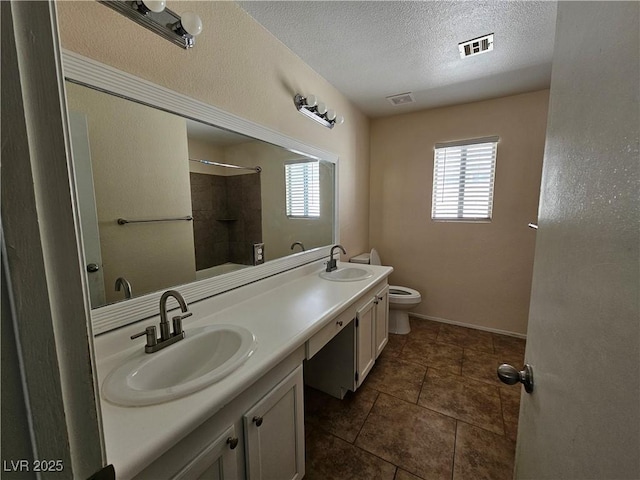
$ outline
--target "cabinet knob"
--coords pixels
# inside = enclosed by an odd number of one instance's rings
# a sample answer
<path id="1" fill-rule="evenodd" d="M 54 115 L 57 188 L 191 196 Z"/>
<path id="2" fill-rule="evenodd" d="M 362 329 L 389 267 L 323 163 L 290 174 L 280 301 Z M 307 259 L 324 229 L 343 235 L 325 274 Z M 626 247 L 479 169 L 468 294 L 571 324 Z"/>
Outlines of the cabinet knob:
<path id="1" fill-rule="evenodd" d="M 238 443 L 238 438 L 236 437 L 229 437 L 226 442 L 229 446 L 231 450 L 235 449 L 237 447 Z"/>
<path id="2" fill-rule="evenodd" d="M 343 321 L 337 321 L 336 324 L 340 327 L 344 326 L 343 325 Z"/>
<path id="3" fill-rule="evenodd" d="M 263 422 L 263 418 L 260 416 L 254 416 L 252 420 L 258 428 L 259 427 L 261 426 Z"/>

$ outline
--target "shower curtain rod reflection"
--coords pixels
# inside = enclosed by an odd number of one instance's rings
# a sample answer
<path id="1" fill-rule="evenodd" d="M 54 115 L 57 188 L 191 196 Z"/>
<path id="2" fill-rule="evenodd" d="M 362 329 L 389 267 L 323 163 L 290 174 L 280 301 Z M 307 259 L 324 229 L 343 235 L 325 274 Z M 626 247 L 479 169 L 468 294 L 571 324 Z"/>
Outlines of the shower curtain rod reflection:
<path id="1" fill-rule="evenodd" d="M 208 165 L 218 166 L 222 167 L 238 169 L 251 170 L 260 173 L 262 169 L 258 166 L 254 167 L 249 167 L 241 166 L 230 164 L 211 161 L 207 160 L 199 159 L 194 159 L 190 158 L 189 161 L 202 163 Z"/>

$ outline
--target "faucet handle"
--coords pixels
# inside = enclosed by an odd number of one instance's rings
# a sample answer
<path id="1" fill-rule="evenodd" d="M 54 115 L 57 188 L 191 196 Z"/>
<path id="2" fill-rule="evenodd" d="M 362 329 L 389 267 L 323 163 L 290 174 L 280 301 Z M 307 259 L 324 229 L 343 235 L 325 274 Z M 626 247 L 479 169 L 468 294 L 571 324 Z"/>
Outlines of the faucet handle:
<path id="1" fill-rule="evenodd" d="M 192 316 L 192 312 L 188 312 L 183 315 L 180 315 L 172 317 L 173 331 L 173 335 L 179 335 L 183 332 L 182 327 L 182 319 Z"/>
<path id="2" fill-rule="evenodd" d="M 147 341 L 147 346 L 151 347 L 157 345 L 156 326 L 149 326 L 143 331 L 135 334 L 130 337 L 132 340 L 144 335 L 146 335 Z"/>

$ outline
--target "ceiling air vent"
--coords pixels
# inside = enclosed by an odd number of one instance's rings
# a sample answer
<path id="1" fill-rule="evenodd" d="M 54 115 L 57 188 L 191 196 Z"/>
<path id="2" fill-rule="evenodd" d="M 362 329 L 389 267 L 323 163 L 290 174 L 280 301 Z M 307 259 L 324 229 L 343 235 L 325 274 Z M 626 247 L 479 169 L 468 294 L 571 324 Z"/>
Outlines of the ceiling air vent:
<path id="1" fill-rule="evenodd" d="M 490 34 L 460 43 L 458 46 L 461 58 L 464 58 L 488 52 L 493 50 L 494 36 L 493 32 Z"/>
<path id="2" fill-rule="evenodd" d="M 386 97 L 391 104 L 395 106 L 407 104 L 415 102 L 415 100 L 411 92 L 403 93 Z"/>

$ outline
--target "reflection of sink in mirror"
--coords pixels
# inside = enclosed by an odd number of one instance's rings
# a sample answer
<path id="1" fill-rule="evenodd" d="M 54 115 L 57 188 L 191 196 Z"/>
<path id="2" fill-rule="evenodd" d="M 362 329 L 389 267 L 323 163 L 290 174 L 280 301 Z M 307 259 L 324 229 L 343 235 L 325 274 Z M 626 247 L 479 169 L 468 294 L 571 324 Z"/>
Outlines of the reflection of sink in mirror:
<path id="1" fill-rule="evenodd" d="M 293 242 L 302 242 L 307 250 L 332 244 L 334 239 L 334 164 L 323 160 L 317 161 L 273 144 L 214 127 L 84 86 L 66 82 L 68 106 L 78 123 L 71 124 L 75 171 L 85 173 L 78 181 L 79 200 L 87 264 L 94 263 L 101 268 L 88 274 L 92 309 L 124 299 L 124 295 L 112 288 L 117 277 L 124 277 L 130 282 L 134 298 L 222 273 L 235 275 L 219 265 L 232 264 L 244 267 L 253 265 L 253 243 L 264 243 L 264 260 L 268 261 L 295 254 L 290 248 Z M 299 174 L 318 182 L 317 198 L 306 198 L 310 204 L 299 205 L 296 198 L 287 198 L 287 185 Z M 192 217 L 193 221 L 171 221 L 119 224 L 116 219 L 139 220 L 182 218 Z M 89 225 L 90 215 L 91 211 L 96 218 Z M 189 160 L 204 160 L 217 165 Z M 296 213 L 295 208 L 304 208 L 302 213 Z M 234 166 L 251 167 L 240 170 Z"/>
<path id="2" fill-rule="evenodd" d="M 319 274 L 321 278 L 327 279 L 327 280 L 343 282 L 357 281 L 369 278 L 374 275 L 372 271 L 361 267 L 347 267 L 343 268 L 339 268 L 331 272 L 324 271 Z"/>
<path id="3" fill-rule="evenodd" d="M 156 353 L 146 354 L 143 348 L 109 374 L 103 383 L 103 396 L 110 402 L 125 406 L 139 406 L 161 403 L 188 395 L 225 378 L 242 365 L 255 351 L 257 343 L 253 334 L 245 328 L 233 325 L 213 325 L 189 330 L 185 330 L 185 339 Z"/>

